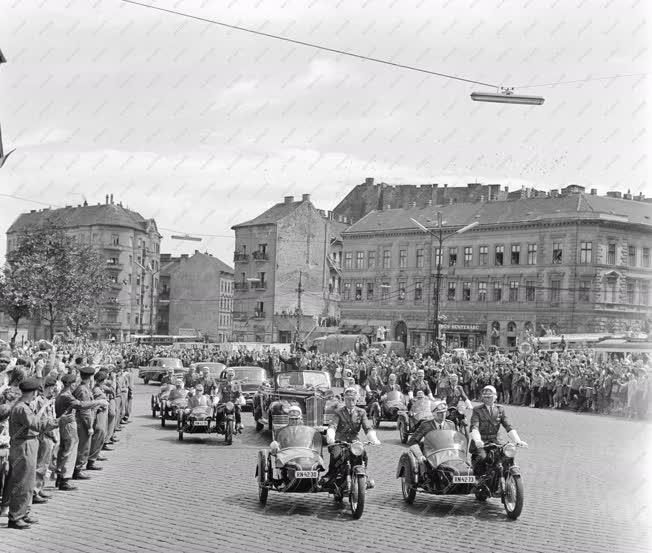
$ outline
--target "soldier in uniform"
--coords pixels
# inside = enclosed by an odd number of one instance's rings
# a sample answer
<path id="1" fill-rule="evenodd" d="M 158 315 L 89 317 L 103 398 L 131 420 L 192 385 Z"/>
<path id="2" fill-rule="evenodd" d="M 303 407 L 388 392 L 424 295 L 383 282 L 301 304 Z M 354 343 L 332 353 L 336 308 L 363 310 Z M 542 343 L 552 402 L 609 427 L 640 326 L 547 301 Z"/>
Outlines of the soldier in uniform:
<path id="1" fill-rule="evenodd" d="M 37 459 L 39 444 L 38 437 L 40 433 L 49 431 L 72 420 L 73 415 L 64 415 L 58 419 L 42 419 L 40 413 L 35 413 L 31 406 L 36 391 L 40 384 L 38 379 L 27 378 L 21 382 L 20 387 L 23 394 L 19 401 L 13 406 L 10 416 L 10 432 L 11 442 L 9 458 L 10 466 L 10 472 L 7 484 L 7 492 L 9 503 L 9 520 L 8 527 L 16 529 L 26 529 L 38 521 L 29 515 L 33 492 L 35 484 Z"/>
<path id="2" fill-rule="evenodd" d="M 216 397 L 218 404 L 223 404 L 230 401 L 234 403 L 234 412 L 237 432 L 242 432 L 243 428 L 241 420 L 241 410 L 238 401 L 242 394 L 240 383 L 234 381 L 235 371 L 231 368 L 226 368 L 221 375 L 223 379 L 217 387 Z"/>
<path id="3" fill-rule="evenodd" d="M 112 451 L 111 444 L 115 443 L 114 432 L 117 414 L 116 413 L 116 397 L 115 370 L 108 372 L 106 380 L 102 383 L 102 389 L 108 401 L 107 416 L 107 429 L 104 442 L 102 449 L 104 451 Z"/>
<path id="4" fill-rule="evenodd" d="M 123 416 L 121 420 L 121 424 L 127 424 L 132 421 L 129 420 L 132 411 L 133 395 L 133 376 L 131 370 L 125 366 L 121 359 L 117 361 L 122 368 L 123 374 L 123 397 L 124 407 Z"/>
<path id="5" fill-rule="evenodd" d="M 44 503 L 52 496 L 48 493 L 44 492 L 45 478 L 52 459 L 55 447 L 59 440 L 58 428 L 54 428 L 40 434 L 38 438 L 39 444 L 37 458 L 36 475 L 33 499 L 33 504 Z M 43 393 L 38 394 L 34 406 L 34 411 L 38 413 L 42 413 L 41 417 L 44 421 L 55 419 L 54 399 L 55 389 L 57 382 L 57 378 L 48 376 L 43 383 Z"/>
<path id="6" fill-rule="evenodd" d="M 56 462 L 57 474 L 56 487 L 63 491 L 69 491 L 77 489 L 69 483 L 69 479 L 72 477 L 78 444 L 78 436 L 76 419 L 73 416 L 70 421 L 64 424 L 60 424 L 59 429 L 60 439 Z M 73 395 L 73 386 L 76 384 L 77 378 L 74 374 L 66 374 L 62 378 L 63 389 L 57 397 L 55 401 L 55 415 L 58 417 L 71 412 L 79 403 Z"/>
<path id="7" fill-rule="evenodd" d="M 422 422 L 414 433 L 407 442 L 407 446 L 411 446 L 416 444 L 420 444 L 421 440 L 432 430 L 456 430 L 455 425 L 453 422 L 446 419 L 448 408 L 446 401 L 440 401 L 435 406 L 433 410 L 433 419 Z"/>
<path id="8" fill-rule="evenodd" d="M 367 417 L 365 409 L 356 406 L 357 398 L 357 389 L 354 387 L 348 387 L 344 392 L 344 405 L 336 409 L 326 433 L 327 442 L 329 445 L 333 444 L 337 441 L 351 443 L 357 440 L 360 430 L 364 429 L 368 439 L 374 445 L 381 445 L 378 439 L 371 423 Z M 339 458 L 331 454 L 329 461 L 329 469 L 320 482 L 322 486 L 327 487 L 335 474 Z M 368 487 L 373 487 L 373 481 L 368 479 Z M 365 450 L 364 459 L 366 465 L 366 452 Z"/>
<path id="9" fill-rule="evenodd" d="M 87 470 L 95 470 L 95 462 L 106 460 L 100 453 L 104 445 L 107 433 L 108 413 L 109 402 L 103 386 L 108 374 L 103 371 L 99 371 L 95 376 L 95 383 L 92 391 L 94 400 L 106 399 L 106 406 L 96 408 L 93 424 L 93 432 L 88 460 L 86 467 Z"/>
<path id="10" fill-rule="evenodd" d="M 485 442 L 497 443 L 497 434 L 502 424 L 510 438 L 519 446 L 527 447 L 527 443 L 521 440 L 515 428 L 513 428 L 502 405 L 495 404 L 497 393 L 495 387 L 488 385 L 483 388 L 481 395 L 483 404 L 474 408 L 470 424 L 471 428 L 470 437 L 473 442 L 469 450 L 472 454 L 472 460 L 476 476 L 484 475 L 484 462 L 486 458 L 484 447 Z"/>
<path id="11" fill-rule="evenodd" d="M 93 470 L 103 470 L 95 465 L 87 466 L 93 432 L 93 421 L 94 409 L 100 406 L 104 406 L 108 407 L 108 402 L 106 399 L 94 400 L 91 388 L 91 381 L 95 371 L 94 367 L 87 366 L 80 369 L 81 377 L 81 381 L 75 389 L 73 395 L 79 402 L 76 408 L 76 417 L 78 436 L 79 440 L 75 465 L 75 469 L 73 473 L 73 479 L 78 480 L 84 480 L 91 478 L 81 472 L 86 468 Z"/>

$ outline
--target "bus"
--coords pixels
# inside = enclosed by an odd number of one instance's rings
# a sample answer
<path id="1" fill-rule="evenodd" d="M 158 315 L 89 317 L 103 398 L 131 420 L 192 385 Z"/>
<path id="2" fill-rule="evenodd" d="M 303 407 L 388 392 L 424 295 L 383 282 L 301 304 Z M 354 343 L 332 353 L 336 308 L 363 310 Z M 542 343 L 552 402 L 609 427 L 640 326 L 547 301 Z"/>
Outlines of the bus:
<path id="1" fill-rule="evenodd" d="M 177 344 L 204 343 L 196 336 L 166 335 L 144 335 L 134 334 L 129 337 L 129 342 L 141 345 L 168 346 Z"/>

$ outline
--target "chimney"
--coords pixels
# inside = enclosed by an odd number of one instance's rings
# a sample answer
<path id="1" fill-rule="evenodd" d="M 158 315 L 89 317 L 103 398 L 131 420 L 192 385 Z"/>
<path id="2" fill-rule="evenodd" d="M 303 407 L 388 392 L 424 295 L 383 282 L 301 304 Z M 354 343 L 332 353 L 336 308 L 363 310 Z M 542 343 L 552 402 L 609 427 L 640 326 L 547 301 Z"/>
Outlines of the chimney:
<path id="1" fill-rule="evenodd" d="M 310 194 L 302 194 L 302 202 L 310 201 Z"/>
<path id="2" fill-rule="evenodd" d="M 504 187 L 504 192 L 507 193 L 509 192 L 509 187 L 507 186 Z"/>
<path id="3" fill-rule="evenodd" d="M 284 202 L 285 204 L 289 204 L 293 203 L 294 199 L 294 196 L 285 196 L 284 198 Z"/>
<path id="4" fill-rule="evenodd" d="M 88 203 L 85 199 L 83 205 L 84 206 L 88 206 Z"/>
<path id="5" fill-rule="evenodd" d="M 590 190 L 590 194 L 595 196 L 596 194 L 597 196 L 597 189 L 593 188 Z"/>
<path id="6" fill-rule="evenodd" d="M 109 201 L 109 197 L 108 193 L 105 197 L 105 204 L 108 205 Z"/>
<path id="7" fill-rule="evenodd" d="M 368 177 L 365 180 L 365 185 L 369 186 L 373 186 L 374 184 L 374 178 Z"/>
<path id="8" fill-rule="evenodd" d="M 448 184 L 446 182 L 444 185 L 445 190 L 446 189 L 448 188 Z"/>
<path id="9" fill-rule="evenodd" d="M 110 202 L 113 206 L 114 201 L 113 203 L 113 194 L 110 194 Z"/>

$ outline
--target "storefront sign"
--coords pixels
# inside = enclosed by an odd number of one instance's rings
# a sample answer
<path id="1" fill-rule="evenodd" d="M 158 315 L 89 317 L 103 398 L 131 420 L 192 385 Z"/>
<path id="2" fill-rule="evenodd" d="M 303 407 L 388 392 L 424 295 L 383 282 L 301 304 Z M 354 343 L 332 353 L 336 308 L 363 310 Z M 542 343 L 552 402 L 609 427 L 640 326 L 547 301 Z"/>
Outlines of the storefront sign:
<path id="1" fill-rule="evenodd" d="M 442 324 L 441 327 L 447 331 L 481 331 L 485 330 L 484 325 L 476 324 Z"/>

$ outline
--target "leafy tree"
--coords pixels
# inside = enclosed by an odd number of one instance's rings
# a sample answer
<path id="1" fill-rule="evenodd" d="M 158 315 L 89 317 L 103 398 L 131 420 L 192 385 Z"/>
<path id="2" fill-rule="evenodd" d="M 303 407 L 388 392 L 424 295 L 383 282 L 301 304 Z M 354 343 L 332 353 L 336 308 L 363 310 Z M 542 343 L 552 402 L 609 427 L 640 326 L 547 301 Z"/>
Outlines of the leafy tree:
<path id="1" fill-rule="evenodd" d="M 28 229 L 19 235 L 16 248 L 7 254 L 7 263 L 11 271 L 19 273 L 24 287 L 28 291 L 32 307 L 32 313 L 37 315 L 49 325 L 50 340 L 54 337 L 56 326 L 68 326 L 71 330 L 81 333 L 85 326 L 94 323 L 98 309 L 105 299 L 110 282 L 102 255 L 88 244 L 81 243 L 66 233 L 64 228 L 51 219 L 41 226 Z"/>
<path id="2" fill-rule="evenodd" d="M 18 326 L 21 319 L 25 319 L 29 317 L 33 307 L 33 300 L 29 292 L 28 284 L 23 280 L 21 271 L 12 271 L 8 265 L 0 275 L 0 310 L 6 313 L 12 320 L 14 324 L 14 332 L 10 341 L 11 348 L 14 348 L 18 330 Z"/>

